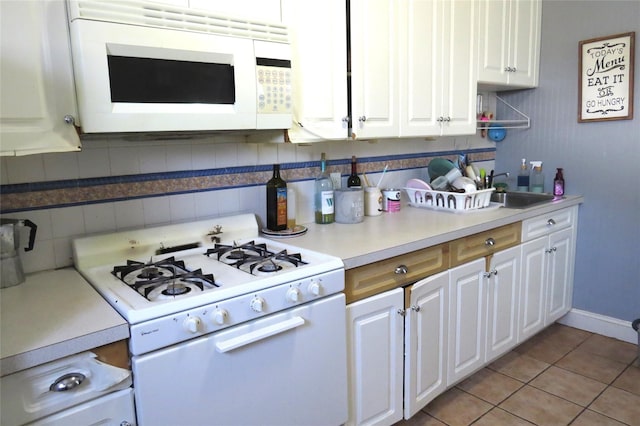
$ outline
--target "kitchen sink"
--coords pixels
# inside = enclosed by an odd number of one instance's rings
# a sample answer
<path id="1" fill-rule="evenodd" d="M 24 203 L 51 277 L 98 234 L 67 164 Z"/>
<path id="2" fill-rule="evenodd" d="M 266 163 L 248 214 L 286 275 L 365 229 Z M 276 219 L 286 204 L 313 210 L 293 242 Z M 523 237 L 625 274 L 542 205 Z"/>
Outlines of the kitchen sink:
<path id="1" fill-rule="evenodd" d="M 520 209 L 529 207 L 533 205 L 545 202 L 553 201 L 555 198 L 553 195 L 544 193 L 520 192 L 493 192 L 490 201 L 501 204 L 507 208 L 516 208 Z"/>

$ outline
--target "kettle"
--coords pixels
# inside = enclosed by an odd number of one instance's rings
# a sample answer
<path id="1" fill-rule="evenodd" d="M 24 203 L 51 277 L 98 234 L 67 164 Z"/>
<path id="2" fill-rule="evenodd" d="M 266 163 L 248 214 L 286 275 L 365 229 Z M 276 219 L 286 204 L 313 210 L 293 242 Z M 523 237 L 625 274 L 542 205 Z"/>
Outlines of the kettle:
<path id="1" fill-rule="evenodd" d="M 28 251 L 33 250 L 36 235 L 37 225 L 31 221 L 27 219 L 22 220 L 18 219 L 0 219 L 0 269 L 1 273 L 0 288 L 10 287 L 22 283 L 25 279 L 21 261 L 18 253 L 18 249 L 20 245 L 19 231 L 20 227 L 30 227 L 28 247 L 23 250 Z"/>

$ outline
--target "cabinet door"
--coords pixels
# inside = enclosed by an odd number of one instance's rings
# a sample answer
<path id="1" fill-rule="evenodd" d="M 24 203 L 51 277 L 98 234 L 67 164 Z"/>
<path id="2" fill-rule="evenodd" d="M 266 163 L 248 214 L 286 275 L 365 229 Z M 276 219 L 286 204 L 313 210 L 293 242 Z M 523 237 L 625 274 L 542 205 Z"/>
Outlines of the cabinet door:
<path id="1" fill-rule="evenodd" d="M 511 29 L 509 38 L 510 44 L 510 53 L 508 64 L 512 69 L 508 74 L 509 77 L 508 82 L 510 86 L 527 87 L 536 87 L 538 83 L 539 53 L 540 47 L 541 7 L 541 0 L 511 0 L 511 22 L 510 27 Z"/>
<path id="2" fill-rule="evenodd" d="M 81 144 L 72 120 L 77 114 L 65 3 L 58 1 L 0 1 L 0 56 L 0 103 L 1 155 L 21 155 L 50 152 L 79 151 Z M 66 116 L 71 118 L 68 123 L 64 120 Z"/>
<path id="3" fill-rule="evenodd" d="M 509 6 L 510 0 L 481 0 L 478 5 L 478 55 L 478 81 L 482 83 L 499 83 L 506 84 L 508 80 L 507 67 L 507 63 L 509 56 L 509 24 L 510 26 Z"/>
<path id="4" fill-rule="evenodd" d="M 454 268 L 450 270 L 449 310 L 448 357 L 448 371 L 447 386 L 454 384 L 483 365 L 484 361 L 486 333 L 485 328 L 485 322 L 486 292 L 484 274 L 486 260 L 482 258 Z"/>
<path id="5" fill-rule="evenodd" d="M 543 237 L 522 244 L 522 249 L 520 301 L 518 328 L 518 343 L 522 342 L 533 336 L 545 326 L 545 312 L 546 308 L 545 297 L 545 287 L 547 263 L 547 255 L 546 251 L 548 243 L 548 237 Z"/>
<path id="6" fill-rule="evenodd" d="M 517 246 L 492 255 L 488 270 L 487 289 L 488 298 L 487 307 L 487 324 L 486 329 L 487 337 L 485 362 L 490 362 L 514 347 L 517 343 L 518 303 L 519 299 L 521 247 Z"/>
<path id="7" fill-rule="evenodd" d="M 448 293 L 449 275 L 446 271 L 417 282 L 408 289 L 410 293 L 409 304 L 405 318 L 405 389 L 404 418 L 408 419 L 438 395 L 446 389 L 447 355 Z"/>
<path id="8" fill-rule="evenodd" d="M 400 132 L 401 136 L 425 136 L 441 134 L 441 121 L 437 119 L 442 116 L 441 106 L 442 100 L 442 46 L 442 0 L 409 0 L 400 2 L 399 20 L 402 30 L 399 37 L 399 65 L 401 104 L 401 115 Z"/>
<path id="9" fill-rule="evenodd" d="M 548 251 L 547 255 L 548 259 L 547 308 L 545 323 L 547 325 L 551 324 L 569 311 L 571 307 L 573 278 L 574 248 L 573 229 L 569 228 L 562 231 L 556 232 L 549 236 Z"/>
<path id="10" fill-rule="evenodd" d="M 351 115 L 353 136 L 362 139 L 378 137 L 397 137 L 399 133 L 398 113 L 399 109 L 398 86 L 398 47 L 397 8 L 395 0 L 350 0 L 351 78 Z"/>
<path id="11" fill-rule="evenodd" d="M 293 117 L 294 122 L 289 132 L 289 138 L 294 142 L 318 141 L 329 139 L 345 139 L 348 135 L 347 62 L 346 42 L 347 38 L 346 5 L 345 0 L 282 0 L 283 22 L 289 27 L 292 53 Z"/>
<path id="12" fill-rule="evenodd" d="M 402 419 L 403 351 L 403 334 L 404 322 L 401 314 L 404 303 L 402 287 L 347 305 L 347 330 L 349 390 L 349 425 L 359 425 L 392 424 Z"/>
<path id="13" fill-rule="evenodd" d="M 441 58 L 443 62 L 442 75 L 443 75 L 442 88 L 441 114 L 443 118 L 442 127 L 442 135 L 476 134 L 476 113 L 477 73 L 475 48 L 476 44 L 475 37 L 476 33 L 475 29 L 476 21 L 475 13 L 476 3 L 471 0 L 458 0 L 452 1 L 444 0 L 442 24 L 443 37 Z"/>

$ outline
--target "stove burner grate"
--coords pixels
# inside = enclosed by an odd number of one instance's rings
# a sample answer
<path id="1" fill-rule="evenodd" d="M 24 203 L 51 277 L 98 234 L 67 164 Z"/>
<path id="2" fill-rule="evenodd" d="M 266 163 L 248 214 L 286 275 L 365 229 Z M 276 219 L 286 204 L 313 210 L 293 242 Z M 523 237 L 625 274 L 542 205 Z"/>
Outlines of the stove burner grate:
<path id="1" fill-rule="evenodd" d="M 253 240 L 241 245 L 237 245 L 234 241 L 233 245 L 215 244 L 214 248 L 208 249 L 205 255 L 211 258 L 211 255 L 217 255 L 217 260 L 230 263 L 226 261 L 242 260 L 254 256 L 263 257 L 270 254 L 265 243 L 255 243 Z"/>
<path id="2" fill-rule="evenodd" d="M 196 288 L 202 291 L 209 288 L 220 287 L 215 281 L 213 274 L 204 274 L 201 269 L 187 271 L 184 261 L 176 260 L 173 256 L 159 261 L 146 263 L 127 259 L 127 265 L 114 266 L 112 273 L 124 283 L 149 300 L 151 300 L 150 294 L 156 289 L 164 287 L 160 292 L 164 296 L 176 297 L 189 293 Z"/>
<path id="3" fill-rule="evenodd" d="M 303 264 L 307 264 L 307 262 L 302 261 L 301 255 L 297 253 L 291 254 L 287 253 L 287 250 L 283 250 L 277 253 L 268 252 L 260 256 L 250 256 L 229 264 L 239 269 L 248 265 L 249 273 L 253 274 L 256 269 L 261 272 L 266 273 L 273 273 L 283 269 L 282 263 L 287 263 L 297 267 Z"/>

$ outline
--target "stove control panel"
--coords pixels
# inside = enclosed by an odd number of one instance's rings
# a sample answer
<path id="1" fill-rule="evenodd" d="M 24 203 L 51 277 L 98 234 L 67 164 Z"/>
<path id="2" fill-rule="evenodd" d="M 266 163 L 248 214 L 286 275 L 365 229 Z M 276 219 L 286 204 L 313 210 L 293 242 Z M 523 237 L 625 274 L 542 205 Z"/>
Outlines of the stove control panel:
<path id="1" fill-rule="evenodd" d="M 298 280 L 256 291 L 196 308 L 137 324 L 131 325 L 130 350 L 133 355 L 139 355 L 186 340 L 205 335 L 239 324 L 313 301 L 344 290 L 344 269 L 339 269 L 308 278 Z"/>

